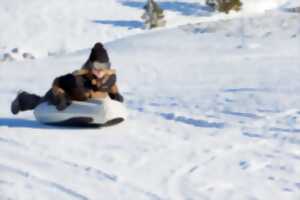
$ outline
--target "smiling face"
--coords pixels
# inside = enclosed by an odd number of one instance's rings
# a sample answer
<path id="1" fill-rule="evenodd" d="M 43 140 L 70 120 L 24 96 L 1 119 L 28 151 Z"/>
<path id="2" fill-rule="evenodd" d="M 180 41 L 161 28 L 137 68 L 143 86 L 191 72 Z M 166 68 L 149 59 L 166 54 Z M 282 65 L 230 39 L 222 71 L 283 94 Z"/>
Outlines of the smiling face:
<path id="1" fill-rule="evenodd" d="M 93 75 L 100 79 L 103 78 L 104 74 L 105 76 L 106 71 L 110 69 L 110 64 L 108 61 L 107 63 L 93 62 L 92 66 L 91 71 Z"/>
<path id="2" fill-rule="evenodd" d="M 99 79 L 103 78 L 105 74 L 105 71 L 107 70 L 103 69 L 92 68 L 91 71 L 93 75 Z"/>

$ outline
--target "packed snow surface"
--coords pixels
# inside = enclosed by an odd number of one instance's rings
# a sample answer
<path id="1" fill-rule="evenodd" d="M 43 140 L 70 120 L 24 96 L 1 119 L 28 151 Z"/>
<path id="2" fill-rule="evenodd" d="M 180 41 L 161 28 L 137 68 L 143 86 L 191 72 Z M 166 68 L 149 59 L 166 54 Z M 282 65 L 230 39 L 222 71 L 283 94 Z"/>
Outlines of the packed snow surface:
<path id="1" fill-rule="evenodd" d="M 0 44 L 8 47 L 31 48 L 39 52 L 53 50 L 58 55 L 34 60 L 0 63 L 1 96 L 0 107 L 0 200 L 62 199 L 85 200 L 192 200 L 245 200 L 300 200 L 300 194 L 300 25 L 300 14 L 280 9 L 299 1 L 268 0 L 264 1 L 254 0 L 244 1 L 251 9 L 251 4 L 264 2 L 265 8 L 263 12 L 247 12 L 243 15 L 232 13 L 228 16 L 216 13 L 202 15 L 192 10 L 198 1 L 158 1 L 166 8 L 171 24 L 166 28 L 150 31 L 143 30 L 138 23 L 144 1 L 115 1 L 111 0 L 91 1 L 42 1 L 0 0 L 4 15 L 0 20 L 1 28 L 5 22 L 7 30 L 0 32 Z M 117 70 L 119 86 L 129 112 L 129 119 L 120 125 L 99 129 L 86 129 L 66 128 L 43 125 L 36 121 L 30 111 L 14 116 L 10 113 L 10 104 L 19 89 L 43 95 L 50 86 L 56 76 L 73 71 L 81 66 L 88 56 L 92 45 L 97 41 L 105 41 L 113 67 Z M 63 44 L 71 49 L 60 52 L 56 49 Z M 107 20 L 98 23 L 86 22 L 86 20 Z M 119 22 L 110 24 L 109 20 Z M 37 17 L 32 19 L 34 11 Z M 175 19 L 181 22 L 179 27 Z"/>

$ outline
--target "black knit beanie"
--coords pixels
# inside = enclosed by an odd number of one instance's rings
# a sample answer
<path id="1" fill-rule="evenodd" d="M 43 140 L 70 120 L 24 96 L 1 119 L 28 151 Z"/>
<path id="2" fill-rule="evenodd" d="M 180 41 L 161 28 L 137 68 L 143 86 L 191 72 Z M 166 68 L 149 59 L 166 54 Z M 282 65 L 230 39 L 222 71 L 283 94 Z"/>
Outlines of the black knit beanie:
<path id="1" fill-rule="evenodd" d="M 103 46 L 99 41 L 98 43 L 96 43 L 92 49 L 89 59 L 91 62 L 108 63 L 109 63 L 109 58 L 107 52 Z"/>

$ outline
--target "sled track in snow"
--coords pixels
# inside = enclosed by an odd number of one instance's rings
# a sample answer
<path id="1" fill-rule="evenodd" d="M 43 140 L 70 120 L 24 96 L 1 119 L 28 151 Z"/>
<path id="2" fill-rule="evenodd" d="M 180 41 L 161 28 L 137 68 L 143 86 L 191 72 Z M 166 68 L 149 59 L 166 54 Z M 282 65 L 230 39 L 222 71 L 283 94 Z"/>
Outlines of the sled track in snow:
<path id="1" fill-rule="evenodd" d="M 28 172 L 24 171 L 20 169 L 17 169 L 13 167 L 1 164 L 0 165 L 0 170 L 4 172 L 11 173 L 15 175 L 17 175 L 25 179 L 36 183 L 40 185 L 42 187 L 47 187 L 47 188 L 56 190 L 69 196 L 75 199 L 82 200 L 87 200 L 89 199 L 85 196 L 73 190 L 55 182 L 40 178 L 32 175 Z M 12 184 L 14 184 L 13 181 Z"/>

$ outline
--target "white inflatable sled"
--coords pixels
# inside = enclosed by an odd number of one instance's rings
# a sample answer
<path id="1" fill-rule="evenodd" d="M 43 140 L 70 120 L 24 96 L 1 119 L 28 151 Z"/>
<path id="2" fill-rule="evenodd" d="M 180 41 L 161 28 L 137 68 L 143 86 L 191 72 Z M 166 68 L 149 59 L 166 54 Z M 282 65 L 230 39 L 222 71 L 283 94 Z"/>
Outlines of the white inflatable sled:
<path id="1" fill-rule="evenodd" d="M 100 100 L 90 100 L 85 102 L 73 101 L 72 100 L 72 104 L 62 111 L 58 111 L 54 105 L 50 105 L 46 102 L 42 103 L 35 108 L 34 113 L 36 119 L 40 122 L 45 124 L 67 126 L 106 126 L 113 125 L 119 123 L 123 121 L 127 118 L 127 111 L 124 105 L 118 101 L 112 100 L 108 97 Z"/>

